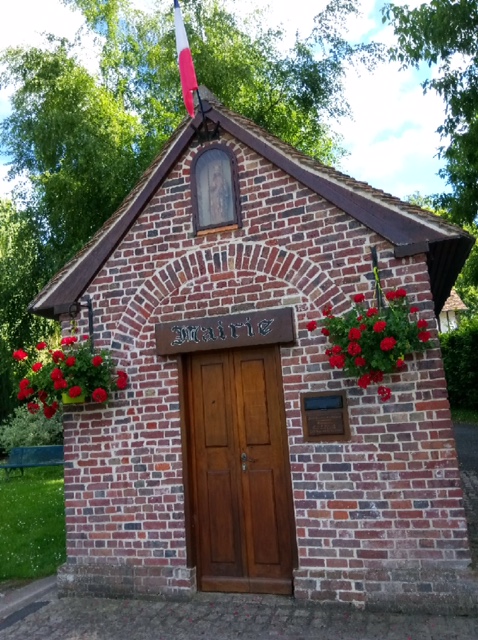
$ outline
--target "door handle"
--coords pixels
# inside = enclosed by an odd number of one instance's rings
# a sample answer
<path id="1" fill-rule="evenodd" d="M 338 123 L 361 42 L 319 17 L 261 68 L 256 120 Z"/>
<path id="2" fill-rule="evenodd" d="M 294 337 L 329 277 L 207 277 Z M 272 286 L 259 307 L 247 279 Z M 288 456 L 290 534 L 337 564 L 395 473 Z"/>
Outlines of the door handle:
<path id="1" fill-rule="evenodd" d="M 257 459 L 252 458 L 248 456 L 244 451 L 241 455 L 241 462 L 244 463 L 250 462 L 252 463 L 257 461 Z"/>

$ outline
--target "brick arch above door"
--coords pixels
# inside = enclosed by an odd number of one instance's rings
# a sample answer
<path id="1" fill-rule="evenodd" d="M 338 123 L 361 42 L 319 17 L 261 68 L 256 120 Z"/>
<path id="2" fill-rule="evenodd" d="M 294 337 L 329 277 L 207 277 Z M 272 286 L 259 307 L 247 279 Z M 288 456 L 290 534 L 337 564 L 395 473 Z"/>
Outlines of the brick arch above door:
<path id="1" fill-rule="evenodd" d="M 132 345 L 140 334 L 145 324 L 163 301 L 187 284 L 202 278 L 208 280 L 221 274 L 248 273 L 253 275 L 260 274 L 277 279 L 296 289 L 298 293 L 304 296 L 311 311 L 319 310 L 325 303 L 332 302 L 338 312 L 347 308 L 349 300 L 343 292 L 317 264 L 283 248 L 256 243 L 222 243 L 208 246 L 186 253 L 179 258 L 167 262 L 151 277 L 147 279 L 132 298 L 119 321 L 112 342 L 113 347 L 120 348 L 125 345 Z"/>

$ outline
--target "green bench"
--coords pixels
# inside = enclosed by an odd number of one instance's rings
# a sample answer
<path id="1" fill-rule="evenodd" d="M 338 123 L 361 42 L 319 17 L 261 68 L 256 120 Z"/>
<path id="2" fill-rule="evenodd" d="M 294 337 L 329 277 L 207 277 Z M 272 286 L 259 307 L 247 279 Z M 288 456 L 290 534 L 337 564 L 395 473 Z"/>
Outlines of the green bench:
<path id="1" fill-rule="evenodd" d="M 8 461 L 0 465 L 0 469 L 5 469 L 7 480 L 12 470 L 20 470 L 22 475 L 25 468 L 64 465 L 64 450 L 63 445 L 51 445 L 49 446 L 23 447 L 12 448 L 9 455 Z"/>

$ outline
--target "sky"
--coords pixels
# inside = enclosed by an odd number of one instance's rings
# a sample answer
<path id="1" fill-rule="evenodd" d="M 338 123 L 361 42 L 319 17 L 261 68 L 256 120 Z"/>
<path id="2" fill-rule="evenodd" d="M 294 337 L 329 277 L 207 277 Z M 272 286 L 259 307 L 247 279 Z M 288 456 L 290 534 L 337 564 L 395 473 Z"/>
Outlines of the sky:
<path id="1" fill-rule="evenodd" d="M 398 65 L 386 62 L 379 65 L 373 73 L 364 70 L 359 74 L 353 69 L 348 72 L 344 84 L 346 98 L 351 107 L 352 117 L 330 122 L 334 131 L 340 134 L 347 153 L 337 168 L 357 179 L 402 198 L 417 192 L 426 195 L 446 191 L 446 184 L 436 175 L 442 164 L 436 155 L 441 142 L 436 130 L 445 117 L 443 103 L 434 93 L 424 95 L 420 83 L 425 78 L 424 70 L 400 70 Z M 2 19 L 0 23 L 0 48 L 21 45 L 41 45 L 44 31 L 72 39 L 83 22 L 81 14 L 66 7 L 58 0 L 16 0 L 2 9 Z M 385 0 L 356 0 L 363 15 L 350 21 L 347 37 L 351 42 L 367 42 L 371 39 L 390 45 L 395 41 L 392 28 L 382 26 L 380 9 Z M 326 0 L 302 0 L 302 10 L 290 13 L 291 0 L 274 0 L 267 14 L 274 25 L 281 23 L 286 27 L 292 41 L 295 31 L 307 36 L 313 24 L 313 19 Z M 0 156 L 0 197 L 7 195 L 13 184 L 6 179 L 8 159 Z M 255 7 L 263 8 L 269 5 L 269 0 L 243 0 L 233 5 L 246 11 Z M 8 115 L 10 107 L 8 90 L 0 92 L 0 122 Z M 148 10 L 153 4 L 154 0 L 133 0 L 139 7 Z M 409 0 L 405 3 L 412 7 L 422 3 L 418 0 Z M 207 79 L 198 78 L 199 82 L 207 85 Z M 406 4 L 401 0 L 396 0 L 396 4 Z M 95 66 L 91 59 L 88 64 Z"/>

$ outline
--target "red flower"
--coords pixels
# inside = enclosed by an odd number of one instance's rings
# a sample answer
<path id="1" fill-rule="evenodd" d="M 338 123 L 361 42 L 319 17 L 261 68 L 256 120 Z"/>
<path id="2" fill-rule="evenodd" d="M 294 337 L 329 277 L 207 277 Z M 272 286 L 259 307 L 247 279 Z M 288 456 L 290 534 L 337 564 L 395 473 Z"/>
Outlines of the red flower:
<path id="1" fill-rule="evenodd" d="M 397 296 L 395 291 L 390 291 L 386 293 L 386 299 L 389 301 L 394 301 Z"/>
<path id="2" fill-rule="evenodd" d="M 103 363 L 103 359 L 101 356 L 97 355 L 92 358 L 92 363 L 94 367 L 98 367 Z"/>
<path id="3" fill-rule="evenodd" d="M 419 310 L 419 308 L 415 306 L 411 306 L 413 307 L 410 307 L 410 313 L 417 313 Z"/>
<path id="4" fill-rule="evenodd" d="M 417 327 L 421 329 L 424 329 L 428 327 L 428 322 L 424 319 L 420 319 L 417 323 Z"/>
<path id="5" fill-rule="evenodd" d="M 329 336 L 330 335 L 330 331 L 326 328 L 325 327 L 321 329 L 321 333 L 325 336 Z"/>
<path id="6" fill-rule="evenodd" d="M 61 345 L 66 345 L 68 346 L 77 342 L 78 340 L 79 339 L 75 336 L 69 336 L 71 337 L 66 337 L 62 338 L 61 343 Z"/>
<path id="7" fill-rule="evenodd" d="M 418 340 L 419 340 L 424 343 L 428 342 L 429 341 L 431 336 L 430 332 L 426 331 L 422 332 L 421 331 L 418 335 Z"/>
<path id="8" fill-rule="evenodd" d="M 55 390 L 58 390 L 65 389 L 68 387 L 68 383 L 63 379 L 58 379 L 54 381 L 54 386 Z"/>
<path id="9" fill-rule="evenodd" d="M 396 367 L 399 368 L 403 368 L 405 366 L 405 362 L 402 358 L 398 358 L 396 362 Z"/>
<path id="10" fill-rule="evenodd" d="M 366 330 L 367 329 L 367 325 L 365 324 L 361 324 L 360 327 L 359 327 L 362 332 Z"/>
<path id="11" fill-rule="evenodd" d="M 377 315 L 378 315 L 379 312 L 377 308 L 373 307 L 372 307 L 368 309 L 366 313 L 367 317 L 371 317 Z"/>
<path id="12" fill-rule="evenodd" d="M 347 351 L 350 355 L 355 356 L 356 356 L 362 352 L 362 348 L 360 346 L 357 342 L 350 342 L 348 346 Z"/>
<path id="13" fill-rule="evenodd" d="M 34 394 L 34 390 L 31 388 L 27 387 L 27 388 L 20 390 L 20 391 L 17 395 L 18 400 L 23 400 L 28 398 L 29 397 Z"/>
<path id="14" fill-rule="evenodd" d="M 38 403 L 31 402 L 27 404 L 27 410 L 30 412 L 28 413 L 35 414 L 39 412 L 40 406 Z"/>
<path id="15" fill-rule="evenodd" d="M 36 349 L 40 351 L 46 349 L 48 345 L 47 344 L 46 342 L 40 342 L 36 345 Z"/>
<path id="16" fill-rule="evenodd" d="M 66 366 L 71 367 L 73 367 L 74 366 L 76 362 L 76 358 L 73 356 L 71 356 L 67 358 L 65 362 Z"/>
<path id="17" fill-rule="evenodd" d="M 398 298 L 405 298 L 407 295 L 407 293 L 405 289 L 404 288 L 400 288 L 396 290 L 395 295 Z"/>
<path id="18" fill-rule="evenodd" d="M 393 337 L 386 337 L 381 341 L 380 345 L 380 349 L 383 351 L 392 351 L 395 346 L 397 342 L 397 340 Z"/>
<path id="19" fill-rule="evenodd" d="M 384 402 L 389 400 L 391 396 L 391 389 L 387 387 L 381 385 L 378 389 L 378 393 L 382 401 Z"/>
<path id="20" fill-rule="evenodd" d="M 128 381 L 127 377 L 118 377 L 116 384 L 117 388 L 117 389 L 122 390 L 126 388 Z"/>
<path id="21" fill-rule="evenodd" d="M 306 327 L 308 331 L 314 331 L 317 327 L 318 326 L 316 321 L 314 320 L 312 320 L 307 323 Z"/>
<path id="22" fill-rule="evenodd" d="M 355 303 L 360 303 L 364 301 L 365 299 L 365 295 L 362 293 L 358 293 L 360 294 L 356 294 L 353 299 Z"/>
<path id="23" fill-rule="evenodd" d="M 39 362 L 36 362 L 32 367 L 32 371 L 37 372 L 41 370 L 43 366 L 43 364 Z"/>
<path id="24" fill-rule="evenodd" d="M 102 403 L 106 402 L 108 398 L 108 393 L 102 388 L 96 388 L 92 393 L 92 398 L 95 402 Z"/>
<path id="25" fill-rule="evenodd" d="M 52 358 L 55 364 L 57 364 L 61 361 L 64 361 L 66 357 L 64 353 L 60 350 L 57 350 L 52 353 Z"/>
<path id="26" fill-rule="evenodd" d="M 383 379 L 383 372 L 380 370 L 375 370 L 370 373 L 371 378 L 372 382 L 376 383 L 380 383 Z"/>
<path id="27" fill-rule="evenodd" d="M 58 409 L 58 404 L 59 403 L 55 402 L 50 406 L 45 404 L 43 410 L 44 415 L 47 419 L 51 419 L 56 413 Z"/>
<path id="28" fill-rule="evenodd" d="M 362 367 L 366 365 L 366 360 L 362 356 L 358 356 L 355 360 L 354 362 L 357 367 Z"/>
<path id="29" fill-rule="evenodd" d="M 19 382 L 19 386 L 20 390 L 24 390 L 29 387 L 30 383 L 30 382 L 28 379 L 24 378 Z"/>
<path id="30" fill-rule="evenodd" d="M 71 398 L 74 398 L 80 396 L 83 392 L 82 388 L 79 386 L 73 386 L 69 389 L 68 394 Z"/>
<path id="31" fill-rule="evenodd" d="M 63 378 L 63 373 L 61 369 L 57 368 L 55 368 L 50 374 L 50 378 L 54 381 Z"/>
<path id="32" fill-rule="evenodd" d="M 332 348 L 332 353 L 335 354 L 340 354 L 342 351 L 342 347 L 341 349 L 340 345 L 334 345 Z"/>
<path id="33" fill-rule="evenodd" d="M 18 361 L 21 361 L 27 358 L 28 358 L 28 354 L 24 351 L 21 349 L 20 349 L 13 352 L 13 358 Z"/>
<path id="34" fill-rule="evenodd" d="M 375 323 L 373 327 L 373 331 L 377 333 L 380 333 L 384 331 L 387 325 L 387 324 L 385 321 L 381 320 Z"/>
<path id="35" fill-rule="evenodd" d="M 44 403 L 46 400 L 48 396 L 47 392 L 43 390 L 40 390 L 38 393 L 38 397 L 40 401 Z"/>
<path id="36" fill-rule="evenodd" d="M 341 369 L 344 368 L 345 364 L 345 357 L 342 355 L 334 355 L 330 357 L 329 362 L 331 366 L 337 368 Z"/>
<path id="37" fill-rule="evenodd" d="M 371 375 L 367 373 L 363 375 L 359 378 L 357 383 L 360 388 L 366 389 L 371 383 Z"/>
<path id="38" fill-rule="evenodd" d="M 323 316 L 325 317 L 330 316 L 332 309 L 332 305 L 328 304 L 326 305 L 325 305 L 322 311 Z"/>
<path id="39" fill-rule="evenodd" d="M 351 340 L 358 340 L 360 339 L 362 335 L 360 329 L 355 327 L 351 328 L 348 335 L 348 339 Z"/>

